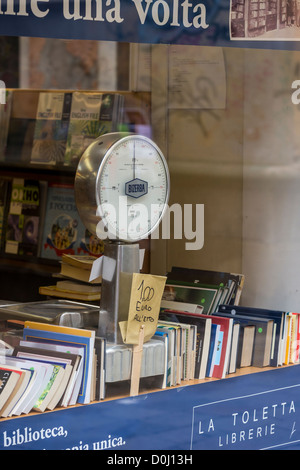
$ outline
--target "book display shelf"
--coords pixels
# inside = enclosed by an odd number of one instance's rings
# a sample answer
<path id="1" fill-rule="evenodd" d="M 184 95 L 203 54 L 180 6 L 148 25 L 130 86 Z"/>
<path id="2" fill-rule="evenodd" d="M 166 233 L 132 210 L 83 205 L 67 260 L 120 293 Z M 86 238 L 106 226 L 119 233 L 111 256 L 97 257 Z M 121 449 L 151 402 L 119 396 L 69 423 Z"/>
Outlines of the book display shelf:
<path id="1" fill-rule="evenodd" d="M 11 330 L 4 329 L 3 340 L 9 348 L 4 359 L 0 354 L 0 370 L 5 383 L 0 398 L 10 385 L 4 374 L 8 371 L 21 370 L 23 378 L 19 386 L 15 385 L 1 407 L 0 432 L 0 447 L 6 449 L 154 450 L 202 450 L 298 449 L 300 440 L 297 422 L 299 404 L 299 314 L 243 307 L 237 304 L 242 283 L 232 288 L 232 280 L 237 281 L 238 275 L 197 270 L 197 284 L 180 284 L 178 280 L 183 270 L 185 279 L 192 279 L 196 270 L 173 268 L 163 292 L 165 299 L 176 286 L 176 294 L 183 290 L 203 300 L 199 305 L 165 300 L 161 302 L 160 312 L 154 335 L 143 345 L 138 385 L 132 392 L 136 377 L 134 366 L 136 346 L 109 342 L 97 332 L 98 307 L 89 307 L 85 304 L 57 303 L 58 309 L 53 308 L 55 301 L 5 305 L 0 310 L 0 317 L 9 316 L 6 326 L 11 325 Z M 53 313 L 62 311 L 70 312 L 76 308 L 83 321 L 82 325 L 65 326 L 69 316 L 61 313 L 54 320 Z M 211 289 L 201 285 L 201 275 L 209 278 L 223 279 L 212 298 Z M 228 304 L 219 304 L 225 298 Z M 83 318 L 89 318 L 90 326 Z"/>
<path id="2" fill-rule="evenodd" d="M 21 418 L 11 418 L 0 421 L 1 435 L 0 448 L 10 450 L 25 449 L 84 450 L 187 450 L 271 450 L 275 449 L 290 450 L 299 449 L 299 431 L 297 427 L 299 408 L 299 366 L 292 366 L 279 369 L 253 370 L 245 369 L 242 374 L 237 374 L 232 377 L 217 381 L 213 380 L 199 381 L 162 391 L 141 389 L 141 393 L 137 397 L 120 396 L 120 386 L 115 397 L 99 402 L 38 414 L 34 413 Z"/>

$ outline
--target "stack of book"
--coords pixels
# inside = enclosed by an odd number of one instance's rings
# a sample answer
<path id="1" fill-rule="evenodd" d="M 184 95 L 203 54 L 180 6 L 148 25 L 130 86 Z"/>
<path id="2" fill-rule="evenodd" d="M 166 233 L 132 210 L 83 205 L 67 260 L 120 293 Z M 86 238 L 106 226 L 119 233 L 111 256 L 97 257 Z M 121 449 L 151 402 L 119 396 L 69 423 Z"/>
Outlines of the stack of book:
<path id="1" fill-rule="evenodd" d="M 50 91 L 28 90 L 8 90 L 6 94 L 6 105 L 0 105 L 0 161 L 40 165 L 63 166 L 76 167 L 82 154 L 90 143 L 96 138 L 106 133 L 119 130 L 123 118 L 124 96 L 118 93 L 82 92 L 66 92 L 54 90 Z"/>
<path id="2" fill-rule="evenodd" d="M 38 289 L 40 294 L 50 296 L 89 302 L 90 301 L 99 301 L 101 297 L 101 278 L 99 277 L 90 282 L 90 276 L 93 263 L 97 258 L 89 255 L 73 255 L 63 254 L 62 257 L 60 272 L 59 276 L 60 280 L 56 282 L 56 285 L 50 286 L 42 286 Z"/>
<path id="3" fill-rule="evenodd" d="M 35 260 L 37 262 L 41 259 L 55 262 L 60 261 L 63 254 L 83 254 L 98 257 L 103 254 L 104 246 L 103 242 L 85 228 L 79 216 L 76 205 L 73 185 L 53 184 L 33 178 L 20 178 L 0 177 L 0 254 L 6 257 Z"/>
<path id="4" fill-rule="evenodd" d="M 276 367 L 293 363 L 299 363 L 300 314 L 280 311 L 240 306 L 239 302 L 244 284 L 244 275 L 238 274 L 182 268 L 173 268 L 167 275 L 167 280 L 161 306 L 157 334 L 166 344 L 167 357 L 165 385 L 175 385 L 188 378 L 203 379 L 207 377 L 222 378 L 242 367 Z"/>
<path id="5" fill-rule="evenodd" d="M 16 416 L 34 411 L 42 412 L 48 410 L 52 410 L 59 406 L 66 407 L 77 403 L 86 404 L 96 399 L 104 399 L 105 347 L 105 340 L 96 339 L 94 331 L 27 321 L 23 331 L 23 338 L 17 346 L 0 355 L 0 417 Z"/>
<path id="6" fill-rule="evenodd" d="M 219 305 L 217 311 L 207 315 L 187 308 L 188 304 L 183 308 L 175 303 L 175 307 L 162 304 L 156 336 L 164 341 L 167 353 L 165 386 L 178 385 L 182 380 L 193 379 L 203 379 L 208 377 L 223 378 L 241 368 L 246 367 L 262 368 L 267 366 L 276 367 L 284 365 L 299 363 L 300 359 L 299 351 L 300 333 L 300 313 L 280 311 L 226 304 Z"/>
<path id="7" fill-rule="evenodd" d="M 239 304 L 241 294 L 244 284 L 244 275 L 224 272 L 212 271 L 177 267 L 173 267 L 171 271 L 167 274 L 166 286 L 163 299 L 167 300 L 181 302 L 185 302 L 197 304 L 203 307 L 203 313 L 208 314 L 215 312 L 220 304 Z"/>
<path id="8" fill-rule="evenodd" d="M 228 359 L 230 353 L 233 333 L 232 330 L 232 320 L 212 315 L 208 315 L 177 310 L 169 310 L 165 309 L 161 312 L 156 334 L 157 338 L 163 334 L 165 338 L 167 353 L 166 386 L 178 385 L 185 380 L 203 379 L 207 377 L 224 378 L 228 371 L 227 369 Z"/>

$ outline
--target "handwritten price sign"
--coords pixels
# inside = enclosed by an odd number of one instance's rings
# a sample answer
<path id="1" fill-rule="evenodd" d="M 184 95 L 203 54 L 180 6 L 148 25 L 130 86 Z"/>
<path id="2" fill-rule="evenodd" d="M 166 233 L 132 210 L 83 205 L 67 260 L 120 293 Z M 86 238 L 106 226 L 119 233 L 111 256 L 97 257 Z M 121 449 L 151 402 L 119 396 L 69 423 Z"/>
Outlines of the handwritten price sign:
<path id="1" fill-rule="evenodd" d="M 128 321 L 120 322 L 120 327 L 124 343 L 133 345 L 138 344 L 140 330 L 143 325 L 144 331 L 144 342 L 148 342 L 154 334 L 156 330 L 160 309 L 161 301 L 166 281 L 166 277 L 147 274 L 142 274 L 134 273 L 132 276 L 131 292 L 130 297 L 128 317 Z"/>

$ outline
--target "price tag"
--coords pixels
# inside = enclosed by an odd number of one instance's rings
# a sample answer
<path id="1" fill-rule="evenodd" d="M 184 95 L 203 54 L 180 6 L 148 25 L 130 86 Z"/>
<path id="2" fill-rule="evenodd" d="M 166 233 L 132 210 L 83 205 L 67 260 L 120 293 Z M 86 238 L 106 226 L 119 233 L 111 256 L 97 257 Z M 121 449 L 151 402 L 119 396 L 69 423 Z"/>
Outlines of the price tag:
<path id="1" fill-rule="evenodd" d="M 143 327 L 144 337 L 144 342 L 149 341 L 156 331 L 162 297 L 166 281 L 166 277 L 162 276 L 157 276 L 149 274 L 143 274 L 133 273 L 132 278 L 131 291 L 129 304 L 128 321 L 124 321 L 119 323 L 123 341 L 124 343 L 134 345 L 139 344 L 140 329 Z"/>

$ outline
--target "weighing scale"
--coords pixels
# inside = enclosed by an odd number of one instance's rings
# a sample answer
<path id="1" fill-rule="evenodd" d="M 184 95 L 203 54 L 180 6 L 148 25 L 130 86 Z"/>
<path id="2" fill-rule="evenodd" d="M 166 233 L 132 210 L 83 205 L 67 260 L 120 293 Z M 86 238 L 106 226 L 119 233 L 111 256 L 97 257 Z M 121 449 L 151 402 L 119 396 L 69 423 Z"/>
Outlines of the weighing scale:
<path id="1" fill-rule="evenodd" d="M 75 177 L 75 195 L 77 208 L 81 219 L 87 229 L 93 234 L 104 241 L 104 247 L 100 309 L 98 329 L 98 335 L 106 338 L 109 343 L 122 344 L 119 322 L 127 319 L 130 293 L 130 274 L 140 271 L 139 241 L 148 237 L 158 226 L 166 210 L 169 198 L 170 181 L 168 167 L 163 154 L 156 144 L 150 139 L 139 134 L 114 132 L 99 137 L 85 150 L 79 162 Z"/>

